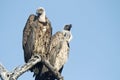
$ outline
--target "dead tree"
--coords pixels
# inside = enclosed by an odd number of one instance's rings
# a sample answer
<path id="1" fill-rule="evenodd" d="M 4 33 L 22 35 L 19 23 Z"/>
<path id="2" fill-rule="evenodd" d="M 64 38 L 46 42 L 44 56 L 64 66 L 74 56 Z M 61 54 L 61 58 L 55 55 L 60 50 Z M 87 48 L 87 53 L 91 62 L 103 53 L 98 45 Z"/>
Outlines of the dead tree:
<path id="1" fill-rule="evenodd" d="M 43 58 L 40 57 L 42 56 L 37 55 L 33 55 L 29 61 L 27 61 L 29 62 L 20 67 L 16 67 L 12 72 L 10 72 L 6 69 L 4 69 L 6 68 L 2 66 L 4 65 L 0 64 L 0 78 L 3 80 L 17 80 L 18 78 L 19 77 L 24 73 L 34 66 L 36 64 L 39 62 L 42 62 L 51 72 L 52 70 L 52 72 L 58 80 L 63 80 L 63 78 L 59 72 L 57 71 L 56 70 L 49 62 L 49 61 Z"/>

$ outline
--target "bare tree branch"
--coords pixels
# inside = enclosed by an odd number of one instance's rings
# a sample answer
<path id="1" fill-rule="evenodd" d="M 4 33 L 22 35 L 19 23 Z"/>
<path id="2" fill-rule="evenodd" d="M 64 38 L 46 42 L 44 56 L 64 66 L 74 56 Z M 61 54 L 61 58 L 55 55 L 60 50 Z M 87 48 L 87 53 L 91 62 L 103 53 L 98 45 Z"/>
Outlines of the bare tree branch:
<path id="1" fill-rule="evenodd" d="M 3 80 L 10 80 L 8 78 L 10 74 L 8 71 L 8 70 L 5 69 L 1 63 L 0 65 L 0 78 Z"/>
<path id="2" fill-rule="evenodd" d="M 16 79 L 28 70 L 33 66 L 39 62 L 41 61 L 41 57 L 37 55 L 34 56 L 32 56 L 32 57 L 29 61 L 29 62 L 20 67 L 15 68 L 13 72 L 8 72 L 0 63 L 0 76 L 2 80 L 18 80 Z"/>
<path id="3" fill-rule="evenodd" d="M 49 63 L 49 61 L 44 58 L 42 58 L 42 57 L 38 55 L 36 55 L 32 56 L 32 57 L 29 61 L 29 62 L 20 67 L 16 67 L 13 71 L 14 72 L 9 72 L 6 68 L 5 70 L 5 66 L 4 68 L 2 64 L 0 64 L 0 78 L 3 80 L 17 80 L 19 76 L 20 76 L 31 68 L 33 67 L 31 66 L 33 66 L 39 62 L 42 62 L 55 76 L 58 80 L 63 80 L 63 78 L 59 72 Z"/>
<path id="4" fill-rule="evenodd" d="M 11 78 L 13 79 L 11 80 L 15 80 L 21 75 L 31 68 L 33 67 L 31 66 L 33 66 L 39 62 L 41 61 L 41 57 L 39 55 L 36 55 L 32 56 L 32 57 L 29 61 L 29 62 L 25 64 L 21 67 L 19 69 L 19 67 L 15 69 L 13 73 Z"/>

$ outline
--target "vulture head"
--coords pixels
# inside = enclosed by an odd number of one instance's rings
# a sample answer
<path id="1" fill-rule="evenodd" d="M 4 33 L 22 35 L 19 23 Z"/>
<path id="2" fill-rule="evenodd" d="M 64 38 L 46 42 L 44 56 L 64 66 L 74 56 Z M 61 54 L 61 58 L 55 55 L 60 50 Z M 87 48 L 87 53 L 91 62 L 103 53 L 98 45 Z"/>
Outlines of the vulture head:
<path id="1" fill-rule="evenodd" d="M 72 27 L 72 24 L 67 24 L 66 26 L 65 24 L 64 30 L 70 31 Z"/>
<path id="2" fill-rule="evenodd" d="M 46 22 L 45 17 L 46 17 L 45 10 L 43 7 L 39 7 L 36 11 L 36 13 L 38 17 L 40 22 Z"/>
<path id="3" fill-rule="evenodd" d="M 36 11 L 36 14 L 39 16 L 45 14 L 45 9 L 43 7 L 39 7 Z"/>

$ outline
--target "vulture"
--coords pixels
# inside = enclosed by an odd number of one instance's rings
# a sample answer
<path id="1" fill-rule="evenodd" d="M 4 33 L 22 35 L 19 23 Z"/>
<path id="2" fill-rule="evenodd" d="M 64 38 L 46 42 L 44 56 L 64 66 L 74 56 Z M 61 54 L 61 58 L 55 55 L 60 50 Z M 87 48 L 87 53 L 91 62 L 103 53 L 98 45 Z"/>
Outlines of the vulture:
<path id="1" fill-rule="evenodd" d="M 57 71 L 61 73 L 64 65 L 67 61 L 69 56 L 69 52 L 70 48 L 69 43 L 71 41 L 72 37 L 71 30 L 70 32 L 72 25 L 70 24 L 66 25 L 65 24 L 63 31 L 59 31 L 54 34 L 51 39 L 50 47 L 49 52 L 49 59 L 50 63 Z M 52 79 L 50 80 L 52 80 L 56 79 L 53 74 L 50 78 Z"/>
<path id="2" fill-rule="evenodd" d="M 66 63 L 69 56 L 69 52 L 70 48 L 69 43 L 71 41 L 72 37 L 72 35 L 70 31 L 72 26 L 71 24 L 67 24 L 69 25 L 65 25 L 63 31 L 59 31 L 54 34 L 51 38 L 48 57 L 49 62 L 53 67 L 54 68 L 60 73 L 61 73 L 64 65 Z M 54 74 L 50 71 L 49 70 L 47 71 L 41 76 L 40 75 L 35 77 L 37 78 L 34 80 L 56 80 L 57 79 Z"/>
<path id="3" fill-rule="evenodd" d="M 50 41 L 51 39 L 52 33 L 52 29 L 51 24 L 48 18 L 46 17 L 45 10 L 43 7 L 41 7 L 37 9 L 36 12 L 36 16 L 35 14 L 31 14 L 28 19 L 24 28 L 23 33 L 23 40 L 22 42 L 24 54 L 24 59 L 26 63 L 27 63 L 32 56 L 36 54 L 37 54 L 44 57 L 48 54 Z M 35 77 L 36 75 L 41 73 L 43 71 L 41 71 L 44 65 L 40 62 L 41 63 L 38 63 L 29 70 L 32 72 L 34 72 Z"/>

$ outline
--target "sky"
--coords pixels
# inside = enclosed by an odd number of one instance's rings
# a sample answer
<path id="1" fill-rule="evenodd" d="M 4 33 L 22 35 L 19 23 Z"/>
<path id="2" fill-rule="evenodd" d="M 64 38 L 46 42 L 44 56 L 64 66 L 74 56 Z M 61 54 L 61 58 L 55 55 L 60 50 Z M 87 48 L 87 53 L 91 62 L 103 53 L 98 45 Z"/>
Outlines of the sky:
<path id="1" fill-rule="evenodd" d="M 51 22 L 53 29 L 53 34 L 58 31 L 62 30 L 64 25 L 67 24 L 72 24 L 72 30 L 71 30 L 73 37 L 72 41 L 70 43 L 70 49 L 69 58 L 67 62 L 64 66 L 64 68 L 62 74 L 63 75 L 65 80 L 120 80 L 120 0 L 0 0 L 0 63 L 1 63 L 10 71 L 12 71 L 15 67 L 20 66 L 24 64 L 24 59 L 22 45 L 22 39 L 23 29 L 27 20 L 28 16 L 31 14 L 35 14 L 38 7 L 44 7 L 46 11 L 47 16 Z M 28 71 L 18 78 L 18 80 L 33 80 L 35 79 L 31 76 L 34 74 Z"/>

